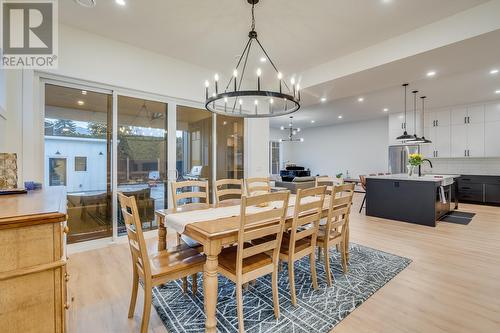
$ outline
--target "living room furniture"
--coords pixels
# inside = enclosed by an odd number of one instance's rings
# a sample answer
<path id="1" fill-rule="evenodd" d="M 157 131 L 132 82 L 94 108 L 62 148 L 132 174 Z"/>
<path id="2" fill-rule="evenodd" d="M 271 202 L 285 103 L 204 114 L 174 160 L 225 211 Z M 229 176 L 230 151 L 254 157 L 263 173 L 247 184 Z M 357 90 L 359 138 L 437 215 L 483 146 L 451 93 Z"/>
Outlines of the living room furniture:
<path id="1" fill-rule="evenodd" d="M 141 329 L 141 333 L 147 333 L 152 301 L 152 288 L 180 278 L 186 279 L 187 276 L 193 276 L 193 281 L 192 290 L 195 295 L 197 291 L 197 273 L 203 271 L 203 266 L 205 262 L 205 256 L 197 251 L 184 244 L 178 245 L 173 248 L 149 254 L 142 230 L 142 224 L 140 220 L 137 204 L 134 196 L 128 197 L 118 192 L 118 196 L 122 214 L 125 222 L 132 260 L 133 270 L 133 280 L 131 296 L 128 314 L 128 318 L 132 318 L 134 314 L 140 279 L 144 290 L 144 302 Z M 187 287 L 184 283 L 183 287 L 185 293 Z"/>
<path id="2" fill-rule="evenodd" d="M 296 194 L 299 189 L 305 189 L 315 187 L 315 178 L 313 177 L 296 177 L 291 181 L 276 181 L 274 186 L 289 189 L 292 194 Z"/>
<path id="3" fill-rule="evenodd" d="M 67 286 L 69 276 L 66 271 L 66 246 L 65 235 L 68 231 L 66 224 L 66 192 L 60 188 L 33 191 L 26 194 L 0 196 L 0 264 L 0 331 L 4 332 L 15 333 L 35 332 L 39 333 L 66 332 L 66 311 L 70 306 L 70 299 L 68 295 Z"/>
<path id="4" fill-rule="evenodd" d="M 280 172 L 280 176 L 282 180 L 286 182 L 293 181 L 294 178 L 299 177 L 310 177 L 311 175 L 309 170 L 305 170 L 305 168 L 301 166 L 291 165 L 285 166 L 285 170 L 281 170 Z"/>

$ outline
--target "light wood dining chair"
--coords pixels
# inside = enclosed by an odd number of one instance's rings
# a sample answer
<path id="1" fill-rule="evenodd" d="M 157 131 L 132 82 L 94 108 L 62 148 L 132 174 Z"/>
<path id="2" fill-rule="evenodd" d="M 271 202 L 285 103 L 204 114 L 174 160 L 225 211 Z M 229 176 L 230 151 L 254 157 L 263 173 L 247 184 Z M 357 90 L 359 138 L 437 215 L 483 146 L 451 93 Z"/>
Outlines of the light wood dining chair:
<path id="1" fill-rule="evenodd" d="M 271 191 L 270 183 L 270 179 L 265 177 L 256 177 L 252 178 L 247 178 L 245 181 L 245 188 L 247 196 L 257 195 L 258 194 L 270 193 Z"/>
<path id="2" fill-rule="evenodd" d="M 208 181 L 183 181 L 179 182 L 171 182 L 173 205 L 175 211 L 181 206 L 190 210 L 208 209 L 210 207 L 209 200 L 209 192 Z M 177 240 L 177 244 L 180 244 L 182 240 L 191 247 L 201 249 L 201 244 L 186 236 L 176 233 Z M 192 202 L 200 199 L 204 200 L 201 202 Z"/>
<path id="3" fill-rule="evenodd" d="M 139 284 L 139 280 L 143 280 L 144 296 L 144 304 L 141 327 L 141 333 L 147 333 L 150 315 L 152 299 L 152 288 L 170 281 L 191 276 L 203 271 L 203 266 L 206 259 L 204 255 L 186 245 L 179 245 L 170 249 L 149 254 L 142 230 L 142 225 L 139 216 L 137 205 L 134 197 L 128 197 L 118 192 L 119 201 L 127 232 L 133 267 L 133 282 L 128 317 L 132 318 L 134 314 Z M 193 279 L 193 294 L 196 294 L 196 285 Z M 184 284 L 182 288 L 187 288 Z"/>
<path id="4" fill-rule="evenodd" d="M 171 183 L 174 209 L 176 209 L 180 206 L 187 206 L 195 208 L 205 209 L 209 207 L 209 188 L 208 181 L 189 181 L 173 182 Z M 193 199 L 197 200 L 204 199 L 204 202 L 193 202 Z M 182 191 L 178 193 L 180 189 Z"/>
<path id="5" fill-rule="evenodd" d="M 330 269 L 329 252 L 330 248 L 335 247 L 340 250 L 342 258 L 342 265 L 344 272 L 347 272 L 347 260 L 346 251 L 348 244 L 346 244 L 346 236 L 349 231 L 349 220 L 350 208 L 351 208 L 355 185 L 351 183 L 334 187 L 330 194 L 329 192 L 330 198 L 328 214 L 325 225 L 322 225 L 319 229 L 317 237 L 317 245 L 319 250 L 322 249 L 324 254 L 325 266 L 325 270 L 328 286 L 332 286 L 332 274 Z"/>
<path id="6" fill-rule="evenodd" d="M 233 200 L 237 199 L 240 200 L 243 193 L 243 179 L 221 179 L 215 181 L 214 188 L 216 200 L 216 204 L 218 205 L 226 201 Z"/>
<path id="7" fill-rule="evenodd" d="M 240 220 L 237 245 L 225 248 L 221 252 L 218 258 L 219 264 L 218 268 L 220 273 L 235 283 L 239 332 L 244 332 L 243 307 L 243 285 L 264 275 L 272 274 L 272 288 L 274 311 L 275 317 L 279 319 L 278 274 L 279 250 L 282 239 L 282 235 L 288 207 L 289 191 L 284 191 L 247 197 L 243 196 L 241 201 L 240 214 Z M 253 240 L 265 237 L 269 240 L 257 245 L 250 244 Z M 273 205 L 266 208 L 259 208 L 266 204 Z M 270 257 L 267 253 L 271 253 Z"/>
<path id="8" fill-rule="evenodd" d="M 280 250 L 279 259 L 288 263 L 288 268 L 290 291 L 292 304 L 296 307 L 297 303 L 294 274 L 294 262 L 306 256 L 309 256 L 310 262 L 310 268 L 313 286 L 314 290 L 318 288 L 315 260 L 316 240 L 318 232 L 326 190 L 326 186 L 305 189 L 299 189 L 295 198 L 294 215 L 292 225 L 289 232 L 284 233 Z"/>

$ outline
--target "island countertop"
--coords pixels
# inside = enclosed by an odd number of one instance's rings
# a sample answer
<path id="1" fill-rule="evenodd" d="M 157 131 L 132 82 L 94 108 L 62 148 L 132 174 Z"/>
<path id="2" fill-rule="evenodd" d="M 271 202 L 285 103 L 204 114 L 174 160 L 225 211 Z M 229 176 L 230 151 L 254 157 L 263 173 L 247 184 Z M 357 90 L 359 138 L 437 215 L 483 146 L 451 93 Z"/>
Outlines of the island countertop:
<path id="1" fill-rule="evenodd" d="M 389 175 L 366 176 L 366 178 L 375 179 L 385 179 L 389 180 L 408 181 L 432 182 L 441 182 L 445 179 L 453 178 L 454 179 L 460 177 L 460 175 L 436 175 L 428 174 L 423 176 L 417 177 L 413 176 L 409 176 L 406 174 L 392 174 Z"/>

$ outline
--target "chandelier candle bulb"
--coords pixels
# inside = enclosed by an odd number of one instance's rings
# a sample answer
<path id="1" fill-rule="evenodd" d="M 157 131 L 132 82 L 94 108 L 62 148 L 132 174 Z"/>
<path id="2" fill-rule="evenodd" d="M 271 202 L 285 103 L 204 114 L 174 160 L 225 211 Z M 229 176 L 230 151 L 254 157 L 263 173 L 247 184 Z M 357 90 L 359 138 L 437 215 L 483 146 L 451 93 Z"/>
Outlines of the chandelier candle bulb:
<path id="1" fill-rule="evenodd" d="M 258 91 L 262 90 L 260 88 L 260 80 L 262 73 L 261 69 L 259 67 L 257 70 L 257 85 Z"/>
<path id="2" fill-rule="evenodd" d="M 214 77 L 215 85 L 215 89 L 217 95 L 218 93 L 218 87 L 219 75 L 217 74 L 216 73 Z"/>
<path id="3" fill-rule="evenodd" d="M 209 84 L 208 80 L 205 81 L 206 93 L 206 99 L 208 99 L 209 92 L 208 91 Z"/>

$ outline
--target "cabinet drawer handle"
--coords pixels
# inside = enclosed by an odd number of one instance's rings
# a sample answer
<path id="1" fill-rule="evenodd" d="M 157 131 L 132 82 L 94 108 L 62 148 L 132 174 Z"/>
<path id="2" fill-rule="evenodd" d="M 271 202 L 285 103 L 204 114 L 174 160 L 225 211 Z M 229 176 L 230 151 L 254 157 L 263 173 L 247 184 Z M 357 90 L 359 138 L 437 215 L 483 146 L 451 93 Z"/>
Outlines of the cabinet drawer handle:
<path id="1" fill-rule="evenodd" d="M 63 230 L 64 233 L 67 234 L 69 233 L 69 227 L 67 226 L 65 226 Z"/>
<path id="2" fill-rule="evenodd" d="M 68 282 L 70 278 L 70 275 L 67 273 L 65 273 L 65 281 Z"/>

